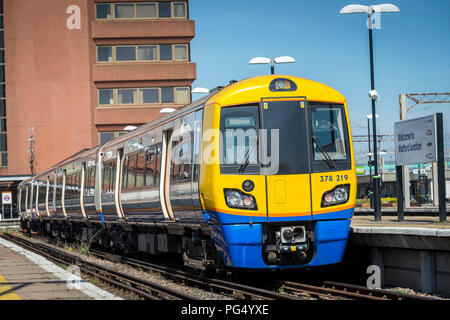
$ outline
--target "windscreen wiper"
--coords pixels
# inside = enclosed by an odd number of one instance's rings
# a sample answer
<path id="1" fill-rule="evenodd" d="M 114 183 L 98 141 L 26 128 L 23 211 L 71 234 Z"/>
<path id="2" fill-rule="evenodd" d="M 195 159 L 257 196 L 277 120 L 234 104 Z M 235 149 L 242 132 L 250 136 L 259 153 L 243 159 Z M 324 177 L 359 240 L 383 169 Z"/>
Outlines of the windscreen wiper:
<path id="1" fill-rule="evenodd" d="M 254 140 L 251 145 L 246 154 L 245 160 L 243 164 L 239 167 L 238 171 L 239 173 L 243 173 L 247 167 L 249 163 L 249 161 L 250 155 L 253 150 L 254 146 L 256 145 L 257 139 L 254 139 Z"/>
<path id="2" fill-rule="evenodd" d="M 320 141 L 316 136 L 312 136 L 312 137 L 314 144 L 315 149 L 317 149 L 323 156 L 324 157 L 320 159 L 323 161 L 328 165 L 330 169 L 335 169 L 335 166 L 331 158 L 328 153 L 324 150 L 322 145 L 321 145 Z"/>

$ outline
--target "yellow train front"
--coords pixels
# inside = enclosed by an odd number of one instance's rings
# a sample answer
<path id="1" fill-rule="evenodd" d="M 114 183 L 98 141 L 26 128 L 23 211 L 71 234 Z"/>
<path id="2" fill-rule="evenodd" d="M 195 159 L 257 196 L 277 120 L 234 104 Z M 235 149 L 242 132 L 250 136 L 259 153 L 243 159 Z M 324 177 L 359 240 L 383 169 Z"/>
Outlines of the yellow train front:
<path id="1" fill-rule="evenodd" d="M 296 268 L 341 263 L 347 241 L 356 198 L 356 178 L 348 113 L 344 96 L 324 84 L 296 77 L 275 75 L 256 77 L 237 82 L 222 89 L 205 103 L 203 121 L 203 158 L 201 166 L 199 189 L 204 214 L 203 218 L 212 231 L 211 238 L 225 266 L 241 268 Z"/>

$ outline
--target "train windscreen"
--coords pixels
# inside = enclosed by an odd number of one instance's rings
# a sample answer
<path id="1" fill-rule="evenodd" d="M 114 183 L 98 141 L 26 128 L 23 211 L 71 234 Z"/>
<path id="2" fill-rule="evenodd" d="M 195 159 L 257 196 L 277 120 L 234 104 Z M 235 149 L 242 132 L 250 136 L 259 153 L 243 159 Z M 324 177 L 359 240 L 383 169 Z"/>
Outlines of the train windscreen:
<path id="1" fill-rule="evenodd" d="M 260 106 L 238 106 L 221 109 L 220 165 L 222 174 L 251 174 L 274 175 L 306 174 L 312 172 L 346 170 L 351 169 L 348 134 L 344 105 L 317 103 L 307 105 L 306 101 L 298 100 L 263 100 Z"/>

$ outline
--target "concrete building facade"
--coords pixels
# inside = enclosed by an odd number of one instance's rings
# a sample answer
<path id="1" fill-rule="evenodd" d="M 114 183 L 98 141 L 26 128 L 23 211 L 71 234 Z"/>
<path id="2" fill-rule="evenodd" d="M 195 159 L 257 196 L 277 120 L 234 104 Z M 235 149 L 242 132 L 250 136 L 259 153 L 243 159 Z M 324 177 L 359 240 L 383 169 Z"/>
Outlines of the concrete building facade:
<path id="1" fill-rule="evenodd" d="M 103 143 L 123 133 L 127 125 L 138 126 L 159 117 L 161 108 L 179 108 L 191 101 L 191 85 L 196 77 L 196 65 L 190 60 L 190 43 L 195 35 L 195 22 L 189 19 L 188 1 L 90 0 L 2 0 L 1 4 L 0 23 L 0 114 L 0 179 L 4 189 L 12 189 L 18 180 L 46 169 L 78 151 Z"/>

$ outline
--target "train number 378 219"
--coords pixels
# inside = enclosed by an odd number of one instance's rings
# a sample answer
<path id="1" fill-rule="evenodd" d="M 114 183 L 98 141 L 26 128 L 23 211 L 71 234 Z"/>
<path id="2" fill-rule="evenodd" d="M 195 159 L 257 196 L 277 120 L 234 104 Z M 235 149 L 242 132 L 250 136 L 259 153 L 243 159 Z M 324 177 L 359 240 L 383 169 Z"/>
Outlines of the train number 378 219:
<path id="1" fill-rule="evenodd" d="M 349 175 L 335 175 L 337 176 L 330 175 L 326 175 L 324 176 L 320 176 L 320 182 L 329 182 L 336 181 L 338 182 L 343 181 L 347 181 L 349 177 L 347 176 Z"/>

